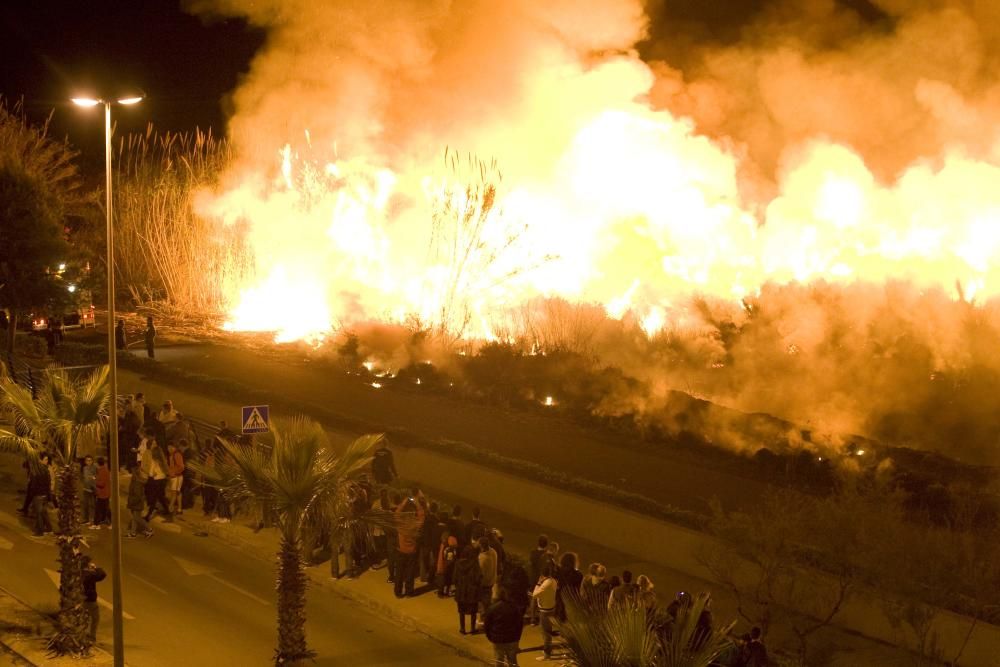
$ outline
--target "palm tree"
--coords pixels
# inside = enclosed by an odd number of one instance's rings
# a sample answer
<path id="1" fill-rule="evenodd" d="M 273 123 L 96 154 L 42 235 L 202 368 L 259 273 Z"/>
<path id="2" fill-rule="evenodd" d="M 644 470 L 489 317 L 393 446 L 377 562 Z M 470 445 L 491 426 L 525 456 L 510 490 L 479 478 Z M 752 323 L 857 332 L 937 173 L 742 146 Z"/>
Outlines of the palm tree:
<path id="1" fill-rule="evenodd" d="M 30 390 L 16 384 L 9 378 L 0 379 L 0 405 L 12 418 L 13 429 L 0 429 L 0 451 L 13 451 L 22 453 L 35 461 L 41 452 L 49 452 L 60 468 L 57 478 L 59 559 L 61 568 L 60 603 L 57 634 L 50 639 L 49 648 L 56 654 L 87 655 L 92 644 L 89 638 L 89 615 L 85 608 L 80 561 L 81 550 L 85 545 L 79 529 L 79 514 L 77 450 L 82 442 L 101 442 L 106 428 L 109 396 L 107 367 L 103 365 L 81 380 L 73 380 L 64 371 L 52 370 L 33 400 Z"/>
<path id="2" fill-rule="evenodd" d="M 307 648 L 305 633 L 305 610 L 307 579 L 303 559 L 303 537 L 325 526 L 333 525 L 350 513 L 348 508 L 359 477 L 371 460 L 371 451 L 383 435 L 364 435 L 353 442 L 341 453 L 334 452 L 321 425 L 302 417 L 273 424 L 272 431 L 254 445 L 218 438 L 222 451 L 213 470 L 197 467 L 235 505 L 250 508 L 278 528 L 281 537 L 277 560 L 277 584 L 278 640 L 274 660 L 277 665 L 293 664 L 313 657 L 315 653 Z"/>
<path id="3" fill-rule="evenodd" d="M 697 595 L 690 605 L 684 605 L 678 610 L 676 618 L 666 627 L 658 628 L 658 623 L 652 622 L 649 611 L 639 604 L 617 605 L 608 610 L 596 609 L 574 594 L 566 596 L 566 621 L 559 626 L 567 651 L 566 663 L 575 667 L 707 667 L 732 644 L 727 637 L 734 623 L 714 630 L 704 639 L 695 639 L 698 620 L 708 603 L 709 596 L 705 593 Z"/>

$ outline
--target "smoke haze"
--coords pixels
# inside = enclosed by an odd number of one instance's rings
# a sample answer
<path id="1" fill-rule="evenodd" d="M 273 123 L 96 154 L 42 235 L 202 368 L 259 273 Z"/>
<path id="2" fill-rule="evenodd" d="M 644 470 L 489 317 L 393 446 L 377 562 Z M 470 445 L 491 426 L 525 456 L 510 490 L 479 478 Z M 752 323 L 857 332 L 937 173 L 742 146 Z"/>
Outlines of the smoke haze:
<path id="1" fill-rule="evenodd" d="M 643 395 L 608 396 L 602 412 L 662 412 L 673 388 L 746 410 L 770 412 L 833 433 L 861 433 L 996 464 L 998 315 L 991 297 L 1000 291 L 1000 124 L 1000 6 L 988 0 L 781 0 L 739 3 L 617 0 L 414 1 L 190 0 L 185 6 L 195 14 L 241 17 L 268 31 L 268 40 L 233 96 L 230 131 L 243 157 L 203 208 L 212 215 L 249 221 L 264 281 L 254 298 L 309 291 L 319 322 L 358 326 L 441 312 L 439 267 L 423 265 L 426 175 L 438 173 L 445 146 L 497 159 L 507 227 L 483 226 L 482 236 L 531 267 L 521 272 L 498 251 L 479 259 L 482 271 L 449 272 L 452 290 L 467 295 L 468 320 L 481 338 L 505 330 L 550 347 L 577 344 L 537 338 L 560 309 L 571 313 L 584 352 L 643 381 Z M 399 360 L 404 342 L 376 327 L 366 350 Z M 345 191 L 365 221 L 346 228 Z M 308 158 L 337 165 L 290 177 Z M 287 144 L 283 185 L 277 154 Z M 302 223 L 288 241 L 291 214 Z M 520 329 L 507 326 L 520 307 Z M 565 306 L 535 307 L 549 298 Z"/>

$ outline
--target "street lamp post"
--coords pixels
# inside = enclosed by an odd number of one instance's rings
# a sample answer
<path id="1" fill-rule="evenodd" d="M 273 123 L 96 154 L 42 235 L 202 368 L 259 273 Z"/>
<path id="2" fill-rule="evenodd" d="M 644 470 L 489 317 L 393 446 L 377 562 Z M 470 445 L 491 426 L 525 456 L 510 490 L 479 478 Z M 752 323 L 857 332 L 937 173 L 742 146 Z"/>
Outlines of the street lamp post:
<path id="1" fill-rule="evenodd" d="M 142 101 L 142 95 L 111 100 L 78 97 L 71 100 L 80 107 L 91 107 L 103 104 L 105 108 L 106 217 L 107 315 L 110 387 L 109 428 L 110 433 L 109 456 L 112 473 L 110 478 L 111 484 L 112 539 L 113 629 L 113 654 L 115 667 L 124 667 L 123 609 L 122 604 L 122 540 L 118 442 L 117 371 L 115 336 L 115 297 L 113 227 L 112 218 L 111 121 L 111 104 L 132 105 Z"/>

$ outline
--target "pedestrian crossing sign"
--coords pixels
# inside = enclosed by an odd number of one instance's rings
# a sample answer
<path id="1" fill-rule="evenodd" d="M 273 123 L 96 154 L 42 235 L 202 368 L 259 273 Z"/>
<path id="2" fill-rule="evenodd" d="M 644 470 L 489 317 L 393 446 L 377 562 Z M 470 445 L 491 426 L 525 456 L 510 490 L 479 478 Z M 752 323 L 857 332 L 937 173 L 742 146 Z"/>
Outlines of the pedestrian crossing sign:
<path id="1" fill-rule="evenodd" d="M 269 431 L 269 405 L 258 405 L 256 406 L 246 406 L 242 407 L 242 434 L 248 434 L 264 433 Z"/>

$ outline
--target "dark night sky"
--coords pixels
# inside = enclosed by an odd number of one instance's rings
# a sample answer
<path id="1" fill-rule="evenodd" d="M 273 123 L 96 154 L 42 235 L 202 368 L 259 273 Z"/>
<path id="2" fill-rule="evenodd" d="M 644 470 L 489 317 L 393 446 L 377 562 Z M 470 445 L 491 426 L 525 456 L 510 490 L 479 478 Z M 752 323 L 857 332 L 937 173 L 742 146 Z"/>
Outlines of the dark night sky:
<path id="1" fill-rule="evenodd" d="M 212 127 L 217 134 L 225 133 L 226 94 L 234 89 L 257 49 L 263 44 L 264 34 L 235 19 L 208 24 L 181 11 L 180 0 L 0 0 L 0 93 L 9 103 L 23 98 L 28 117 L 40 122 L 52 111 L 52 133 L 59 138 L 66 136 L 82 151 L 85 165 L 94 166 L 103 159 L 101 114 L 95 108 L 84 112 L 66 101 L 73 93 L 90 91 L 110 95 L 139 87 L 149 96 L 142 105 L 116 112 L 119 132 L 142 131 L 149 121 L 162 131 Z M 646 0 L 653 37 L 670 31 L 674 41 L 729 41 L 739 39 L 740 28 L 773 0 Z M 866 16 L 876 14 L 867 0 L 838 0 Z M 671 53 L 656 53 L 655 49 L 648 55 L 671 59 Z"/>
<path id="2" fill-rule="evenodd" d="M 183 130 L 211 126 L 217 134 L 225 131 L 224 95 L 233 89 L 265 36 L 238 21 L 217 22 L 209 25 L 181 11 L 179 0 L 6 0 L 0 4 L 0 92 L 9 103 L 22 97 L 29 117 L 40 121 L 53 111 L 52 130 L 56 137 L 66 136 L 83 151 L 86 164 L 102 160 L 103 123 L 98 109 L 82 110 L 66 102 L 76 91 L 112 95 L 138 85 L 149 97 L 139 106 L 115 111 L 120 131 L 143 130 L 149 121 L 162 130 Z"/>

